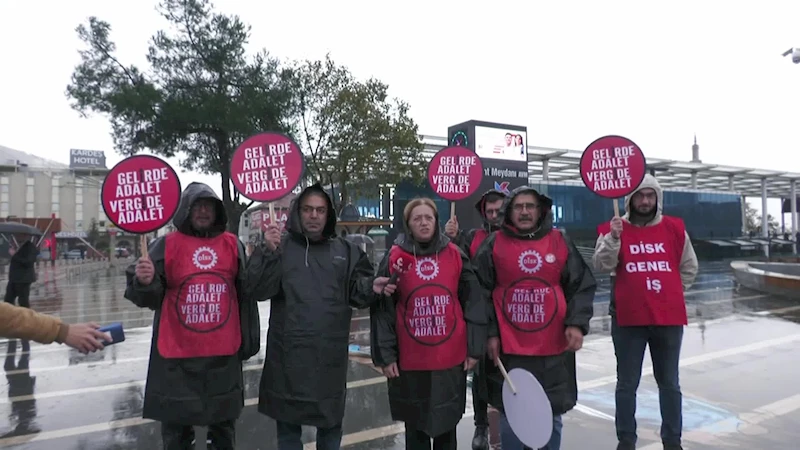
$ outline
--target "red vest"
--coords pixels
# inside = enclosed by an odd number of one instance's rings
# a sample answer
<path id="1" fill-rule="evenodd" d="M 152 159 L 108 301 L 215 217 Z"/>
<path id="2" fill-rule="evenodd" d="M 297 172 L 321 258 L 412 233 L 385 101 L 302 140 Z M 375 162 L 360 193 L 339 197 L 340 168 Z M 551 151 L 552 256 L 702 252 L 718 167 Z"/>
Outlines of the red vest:
<path id="1" fill-rule="evenodd" d="M 398 344 L 400 369 L 406 371 L 424 371 L 449 369 L 465 361 L 467 354 L 467 340 L 466 325 L 458 295 L 459 282 L 462 268 L 461 252 L 454 244 L 450 243 L 439 254 L 417 257 L 394 245 L 390 251 L 390 271 L 393 272 L 398 259 L 402 257 L 403 271 L 398 280 L 396 315 L 396 325 Z"/>
<path id="2" fill-rule="evenodd" d="M 562 354 L 567 346 L 564 322 L 566 314 L 566 302 L 561 284 L 561 275 L 567 261 L 568 251 L 565 240 L 558 230 L 553 230 L 540 240 L 526 240 L 514 238 L 502 232 L 497 232 L 493 250 L 496 281 L 492 296 L 498 322 L 503 353 L 530 356 L 545 356 Z"/>
<path id="3" fill-rule="evenodd" d="M 238 268 L 238 238 L 229 232 L 213 238 L 197 238 L 173 231 L 165 237 L 165 253 L 166 291 L 161 309 L 157 344 L 160 355 L 165 358 L 183 358 L 227 356 L 236 354 L 241 344 L 241 332 L 238 300 L 235 284 Z"/>
<path id="4" fill-rule="evenodd" d="M 675 326 L 688 324 L 687 314 L 680 272 L 680 267 L 685 241 L 685 226 L 681 219 L 662 215 L 662 221 L 656 226 L 640 227 L 623 220 L 623 231 L 620 236 L 619 262 L 615 274 L 616 278 L 614 292 L 617 323 L 621 326 Z M 598 228 L 598 232 L 602 235 L 610 232 L 610 223 L 603 223 Z"/>
<path id="5" fill-rule="evenodd" d="M 485 239 L 489 236 L 489 232 L 482 228 L 477 229 L 473 235 L 473 239 L 471 243 L 469 251 L 470 251 L 470 258 L 474 258 L 478 250 L 478 249 Z"/>

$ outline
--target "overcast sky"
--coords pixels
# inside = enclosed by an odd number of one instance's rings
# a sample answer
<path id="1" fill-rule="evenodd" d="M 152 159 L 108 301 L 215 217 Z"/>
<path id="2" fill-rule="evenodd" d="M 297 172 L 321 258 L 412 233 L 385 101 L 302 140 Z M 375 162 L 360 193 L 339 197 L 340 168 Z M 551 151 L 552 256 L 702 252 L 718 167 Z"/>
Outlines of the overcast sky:
<path id="1" fill-rule="evenodd" d="M 217 0 L 217 10 L 238 15 L 253 26 L 251 48 L 265 48 L 276 57 L 290 59 L 322 58 L 326 51 L 360 77 L 376 76 L 390 85 L 391 94 L 407 100 L 423 134 L 446 136 L 446 126 L 472 119 L 528 126 L 529 144 L 581 150 L 600 135 L 620 134 L 633 138 L 649 157 L 690 160 L 693 134 L 697 132 L 702 162 L 800 172 L 800 137 L 800 67 L 779 55 L 786 49 L 800 45 L 800 1 L 725 2 L 721 1 L 674 1 L 666 3 L 606 1 L 560 2 L 409 0 L 392 7 L 371 1 L 283 1 Z M 70 148 L 106 150 L 109 168 L 120 159 L 113 147 L 105 117 L 82 118 L 69 107 L 64 91 L 78 58 L 79 41 L 73 29 L 93 14 L 110 23 L 121 61 L 147 67 L 144 57 L 150 36 L 164 25 L 152 0 L 124 1 L 114 0 L 26 1 L 0 0 L 0 144 L 67 163 Z M 205 181 L 219 191 L 219 178 L 185 174 L 181 181 Z M 770 201 L 769 212 L 779 215 L 779 200 Z M 760 210 L 760 199 L 749 200 Z"/>

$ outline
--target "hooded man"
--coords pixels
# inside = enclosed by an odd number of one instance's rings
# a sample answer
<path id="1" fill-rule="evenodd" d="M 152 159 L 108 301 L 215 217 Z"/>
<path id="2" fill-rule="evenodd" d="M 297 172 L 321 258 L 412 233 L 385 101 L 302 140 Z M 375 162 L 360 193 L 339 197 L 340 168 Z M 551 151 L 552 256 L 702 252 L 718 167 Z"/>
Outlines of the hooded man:
<path id="1" fill-rule="evenodd" d="M 233 450 L 235 446 L 235 423 L 244 407 L 244 389 L 242 361 L 258 352 L 260 332 L 255 302 L 244 296 L 246 269 L 245 248 L 237 236 L 226 231 L 228 218 L 222 202 L 208 185 L 192 182 L 183 191 L 178 209 L 172 221 L 177 230 L 153 241 L 145 255 L 127 269 L 127 286 L 125 297 L 138 306 L 155 310 L 151 349 L 142 417 L 162 422 L 163 450 L 184 450 L 194 448 L 194 426 L 208 426 L 207 449 L 212 450 Z"/>
<path id="2" fill-rule="evenodd" d="M 482 219 L 483 227 L 465 231 L 459 230 L 457 218 L 453 217 L 446 223 L 445 234 L 471 258 L 475 256 L 479 247 L 491 233 L 500 229 L 503 219 L 502 214 L 502 207 L 506 194 L 501 191 L 492 189 L 484 193 L 476 203 L 475 208 Z M 475 430 L 472 445 L 472 450 L 488 450 L 489 446 L 488 427 L 488 403 L 482 399 L 486 396 L 479 391 L 480 387 L 486 385 L 481 379 L 482 360 L 477 366 L 473 374 L 472 387 L 472 397 L 473 401 Z"/>
<path id="3" fill-rule="evenodd" d="M 572 241 L 562 232 L 553 228 L 552 201 L 532 188 L 525 186 L 513 190 L 504 204 L 504 219 L 501 230 L 490 235 L 480 247 L 474 260 L 477 275 L 493 304 L 489 330 L 488 354 L 492 361 L 501 360 L 507 370 L 522 368 L 532 373 L 544 388 L 552 407 L 553 417 L 553 434 L 544 450 L 559 450 L 561 441 L 562 425 L 561 416 L 577 404 L 577 385 L 574 353 L 582 348 L 583 338 L 589 332 L 597 281 Z M 485 364 L 489 403 L 502 410 L 502 377 L 493 365 Z M 503 450 L 523 450 L 523 445 L 513 432 L 503 411 L 501 419 L 501 440 Z"/>
<path id="4" fill-rule="evenodd" d="M 248 276 L 254 285 L 249 294 L 260 301 L 271 299 L 271 310 L 267 335 L 267 348 L 260 386 L 259 411 L 277 421 L 278 450 L 302 449 L 302 425 L 317 427 L 317 448 L 328 450 L 339 449 L 341 443 L 348 369 L 350 324 L 353 307 L 366 308 L 376 301 L 381 291 L 393 292 L 394 285 L 387 286 L 389 277 L 373 278 L 374 269 L 366 254 L 355 244 L 336 236 L 336 214 L 331 199 L 318 183 L 305 189 L 292 203 L 283 237 L 275 225 L 267 230 L 264 241 L 253 250 L 248 269 Z"/>
<path id="5" fill-rule="evenodd" d="M 626 214 L 598 227 L 598 236 L 593 261 L 596 271 L 611 272 L 611 295 L 609 310 L 612 320 L 611 332 L 617 360 L 616 411 L 616 429 L 620 450 L 635 449 L 637 439 L 635 415 L 636 405 L 636 392 L 640 381 L 645 348 L 649 345 L 657 384 L 662 418 L 661 437 L 665 450 L 681 450 L 682 424 L 682 396 L 679 384 L 679 360 L 684 326 L 687 322 L 684 292 L 694 283 L 698 270 L 698 262 L 692 244 L 681 219 L 662 214 L 664 192 L 654 176 L 647 174 L 637 189 L 625 199 Z"/>
<path id="6" fill-rule="evenodd" d="M 31 240 L 31 235 L 21 234 L 15 237 L 16 241 L 20 243 L 19 247 L 15 249 L 10 247 L 9 250 L 10 259 L 8 273 L 8 281 L 4 301 L 13 305 L 16 301 L 22 307 L 30 308 L 29 300 L 31 284 L 36 281 L 35 264 L 39 254 L 38 248 Z"/>

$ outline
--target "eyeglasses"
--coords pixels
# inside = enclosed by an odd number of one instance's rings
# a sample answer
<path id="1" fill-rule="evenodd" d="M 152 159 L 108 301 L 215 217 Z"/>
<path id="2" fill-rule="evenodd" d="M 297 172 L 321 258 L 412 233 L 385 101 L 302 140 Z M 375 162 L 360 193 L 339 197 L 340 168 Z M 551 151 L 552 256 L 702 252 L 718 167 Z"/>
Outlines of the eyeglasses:
<path id="1" fill-rule="evenodd" d="M 513 209 L 516 211 L 531 210 L 535 210 L 540 208 L 540 205 L 539 205 L 535 203 L 517 203 L 513 205 Z"/>

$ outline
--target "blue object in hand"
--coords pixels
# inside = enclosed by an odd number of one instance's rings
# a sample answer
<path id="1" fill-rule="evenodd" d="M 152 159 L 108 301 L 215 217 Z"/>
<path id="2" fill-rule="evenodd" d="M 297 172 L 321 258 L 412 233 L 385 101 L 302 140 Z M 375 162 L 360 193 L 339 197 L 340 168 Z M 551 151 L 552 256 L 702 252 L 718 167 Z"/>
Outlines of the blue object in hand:
<path id="1" fill-rule="evenodd" d="M 103 332 L 107 332 L 112 336 L 112 341 L 108 342 L 104 341 L 103 344 L 106 346 L 116 344 L 125 341 L 125 336 L 122 324 L 121 322 L 118 322 L 99 328 L 99 331 Z"/>

